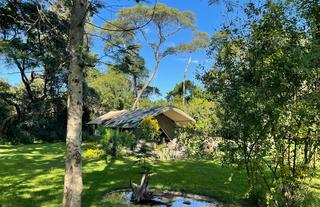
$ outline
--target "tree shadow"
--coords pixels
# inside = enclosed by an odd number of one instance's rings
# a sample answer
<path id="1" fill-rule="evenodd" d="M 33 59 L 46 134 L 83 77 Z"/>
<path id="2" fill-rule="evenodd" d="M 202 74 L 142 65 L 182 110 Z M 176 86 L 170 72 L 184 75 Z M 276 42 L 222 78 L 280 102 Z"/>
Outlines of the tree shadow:
<path id="1" fill-rule="evenodd" d="M 188 193 L 198 194 L 208 196 L 227 203 L 239 202 L 247 191 L 247 184 L 244 173 L 235 170 L 230 168 L 223 168 L 218 164 L 208 161 L 189 161 L 173 161 L 167 162 L 157 161 L 153 163 L 153 172 L 150 178 L 150 183 L 151 187 L 161 190 L 170 190 Z M 133 160 L 129 158 L 122 158 L 110 162 L 103 170 L 91 172 L 87 174 L 84 174 L 84 181 L 86 184 L 83 194 L 83 200 L 84 206 L 89 206 L 93 204 L 98 205 L 103 205 L 103 198 L 106 193 L 118 189 L 129 188 L 129 184 L 130 180 L 140 181 L 141 177 L 141 169 L 135 165 Z"/>
<path id="2" fill-rule="evenodd" d="M 57 206 L 61 205 L 63 189 L 64 149 L 63 145 L 61 144 L 40 145 L 11 147 L 3 149 L 0 158 L 0 199 L 2 205 L 15 206 Z M 219 200 L 224 202 L 237 201 L 243 196 L 247 189 L 246 176 L 242 173 L 230 168 L 223 168 L 215 162 L 202 160 L 185 160 L 183 161 L 152 161 L 152 173 L 150 179 L 150 186 L 160 190 L 170 190 L 205 195 Z M 83 165 L 83 175 L 84 187 L 82 200 L 83 206 L 90 206 L 94 204 L 98 206 L 103 205 L 103 198 L 106 193 L 113 190 L 125 188 L 129 188 L 130 180 L 138 183 L 141 178 L 141 169 L 132 158 L 126 157 L 121 158 L 111 159 L 107 163 L 97 160 L 84 160 Z"/>
<path id="3" fill-rule="evenodd" d="M 59 196 L 59 201 L 61 200 L 63 181 L 63 175 L 64 159 L 64 154 L 61 149 L 61 144 L 54 144 L 52 145 L 39 145 L 11 146 L 6 148 L 8 150 L 1 153 L 0 160 L 0 196 L 2 205 L 15 206 L 43 206 L 44 203 L 56 202 Z"/>
<path id="4" fill-rule="evenodd" d="M 127 158 L 119 158 L 117 159 L 112 159 L 107 162 L 105 167 L 103 170 L 90 172 L 91 173 L 84 173 L 83 177 L 85 185 L 83 193 L 83 206 L 91 206 L 95 202 L 100 202 L 105 194 L 110 191 L 123 188 L 129 188 L 130 180 L 139 178 L 139 169 L 132 164 L 134 163 L 131 159 Z"/>

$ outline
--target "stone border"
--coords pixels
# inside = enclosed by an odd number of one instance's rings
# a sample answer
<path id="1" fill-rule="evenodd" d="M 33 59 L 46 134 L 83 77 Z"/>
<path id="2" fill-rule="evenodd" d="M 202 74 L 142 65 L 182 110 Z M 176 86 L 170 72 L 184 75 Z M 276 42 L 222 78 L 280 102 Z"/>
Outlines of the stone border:
<path id="1" fill-rule="evenodd" d="M 214 204 L 218 207 L 222 207 L 223 206 L 222 203 L 221 203 L 214 199 L 210 197 L 196 194 L 186 193 L 174 191 L 164 190 L 162 191 L 158 189 L 154 188 L 150 188 L 149 190 L 156 196 L 163 196 L 167 194 L 172 195 L 172 196 L 183 197 L 193 199 L 200 201 L 209 202 Z M 126 188 L 122 189 L 119 189 L 108 192 L 103 196 L 106 196 L 113 193 L 128 192 L 132 191 L 131 190 L 130 188 Z"/>

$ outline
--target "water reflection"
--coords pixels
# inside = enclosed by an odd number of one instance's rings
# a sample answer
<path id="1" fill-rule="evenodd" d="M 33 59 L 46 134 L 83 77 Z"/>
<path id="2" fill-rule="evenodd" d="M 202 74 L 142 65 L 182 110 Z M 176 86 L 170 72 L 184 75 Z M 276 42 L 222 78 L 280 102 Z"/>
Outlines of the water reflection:
<path id="1" fill-rule="evenodd" d="M 217 203 L 218 202 L 211 201 L 207 201 L 199 200 L 188 197 L 176 196 L 168 193 L 159 195 L 156 193 L 152 202 L 145 205 L 146 206 L 169 207 L 167 206 L 173 207 L 215 207 L 222 206 Z M 129 206 L 136 206 L 130 202 L 131 197 L 132 193 L 127 191 L 123 192 L 113 192 L 106 195 L 105 200 L 106 202 L 114 204 L 126 204 Z"/>

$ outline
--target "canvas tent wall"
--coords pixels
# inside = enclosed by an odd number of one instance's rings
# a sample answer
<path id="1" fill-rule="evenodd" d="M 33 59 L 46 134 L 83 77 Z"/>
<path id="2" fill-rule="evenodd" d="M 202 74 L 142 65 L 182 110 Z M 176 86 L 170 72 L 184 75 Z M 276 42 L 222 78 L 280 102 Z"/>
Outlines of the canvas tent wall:
<path id="1" fill-rule="evenodd" d="M 175 122 L 174 121 L 170 119 L 166 116 L 162 114 L 160 114 L 155 117 L 157 120 L 162 130 L 166 135 L 169 138 L 173 138 L 174 136 L 175 131 L 176 127 L 177 127 Z"/>

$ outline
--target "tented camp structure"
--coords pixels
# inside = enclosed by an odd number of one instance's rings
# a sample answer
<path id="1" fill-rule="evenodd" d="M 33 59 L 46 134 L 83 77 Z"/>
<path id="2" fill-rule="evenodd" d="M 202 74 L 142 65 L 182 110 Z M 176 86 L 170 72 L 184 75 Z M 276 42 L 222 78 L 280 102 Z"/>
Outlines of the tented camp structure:
<path id="1" fill-rule="evenodd" d="M 162 107 L 155 107 L 148 109 L 143 109 L 128 111 L 120 111 L 110 112 L 86 124 L 95 124 L 99 125 L 101 124 L 107 128 L 129 129 L 133 129 L 138 128 L 145 117 L 150 116 L 154 117 L 158 122 L 163 133 L 170 139 L 174 137 L 174 132 L 177 127 L 182 127 L 186 125 L 191 122 L 195 122 L 195 120 L 187 114 L 181 110 L 177 108 L 170 106 L 166 106 Z"/>

